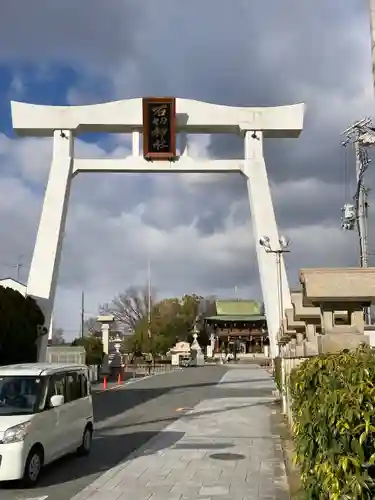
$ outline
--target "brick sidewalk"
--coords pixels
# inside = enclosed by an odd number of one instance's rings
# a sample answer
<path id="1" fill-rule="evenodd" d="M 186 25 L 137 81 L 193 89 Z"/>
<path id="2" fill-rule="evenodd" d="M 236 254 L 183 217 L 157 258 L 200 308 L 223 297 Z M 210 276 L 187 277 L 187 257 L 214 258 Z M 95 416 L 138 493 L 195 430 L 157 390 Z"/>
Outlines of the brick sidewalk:
<path id="1" fill-rule="evenodd" d="M 273 433 L 274 406 L 272 397 L 251 395 L 252 390 L 263 390 L 269 395 L 275 387 L 270 375 L 262 368 L 251 367 L 242 369 L 229 370 L 217 386 L 213 386 L 213 398 L 202 402 L 193 409 L 184 409 L 185 414 L 166 428 L 143 447 L 132 454 L 123 462 L 105 473 L 76 496 L 72 500 L 225 500 L 287 500 L 289 496 L 280 438 Z M 243 397 L 244 392 L 250 395 Z"/>

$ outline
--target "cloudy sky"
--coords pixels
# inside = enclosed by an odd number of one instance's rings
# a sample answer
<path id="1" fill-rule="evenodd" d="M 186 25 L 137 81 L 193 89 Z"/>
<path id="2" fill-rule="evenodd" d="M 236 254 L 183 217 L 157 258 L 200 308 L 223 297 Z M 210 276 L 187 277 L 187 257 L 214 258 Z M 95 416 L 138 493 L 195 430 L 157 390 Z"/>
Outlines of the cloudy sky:
<path id="1" fill-rule="evenodd" d="M 340 208 L 354 193 L 354 169 L 352 152 L 340 148 L 340 134 L 352 121 L 374 113 L 367 0 L 261 0 L 190 0 L 186 2 L 175 0 L 65 0 L 61 2 L 46 0 L 2 0 L 0 18 L 0 275 L 17 277 L 16 264 L 22 259 L 21 281 L 26 281 L 38 224 L 51 155 L 51 140 L 17 138 L 12 131 L 9 103 L 11 99 L 51 105 L 85 104 L 146 95 L 171 95 L 229 105 L 263 106 L 306 102 L 307 110 L 304 132 L 299 140 L 270 140 L 264 145 L 280 232 L 291 238 L 292 252 L 286 257 L 290 283 L 295 284 L 300 266 L 333 266 L 358 264 L 356 234 L 340 231 Z M 65 329 L 67 338 L 75 337 L 79 328 L 80 293 L 85 290 L 87 314 L 96 314 L 98 304 L 107 301 L 130 285 L 145 284 L 148 258 L 152 261 L 152 281 L 160 296 L 194 292 L 232 297 L 236 286 L 242 297 L 261 298 L 245 181 L 240 175 L 174 175 L 86 174 L 75 178 L 66 230 L 55 311 L 57 325 Z M 81 157 L 122 156 L 129 154 L 129 137 L 104 134 L 83 136 L 77 141 L 76 152 Z M 238 158 L 243 154 L 241 140 L 235 137 L 191 137 L 192 155 L 219 158 Z M 367 182 L 371 188 L 374 177 L 370 171 Z"/>

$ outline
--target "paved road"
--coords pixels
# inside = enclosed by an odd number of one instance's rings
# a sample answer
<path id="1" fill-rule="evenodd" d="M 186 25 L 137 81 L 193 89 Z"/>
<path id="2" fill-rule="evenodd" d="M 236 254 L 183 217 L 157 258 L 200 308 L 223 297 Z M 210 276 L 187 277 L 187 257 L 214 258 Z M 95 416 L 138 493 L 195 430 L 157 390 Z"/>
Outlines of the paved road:
<path id="1" fill-rule="evenodd" d="M 28 499 L 69 500 L 106 471 L 125 459 L 132 452 L 140 447 L 180 416 L 189 408 L 196 406 L 200 401 L 210 399 L 215 386 L 229 368 L 220 366 L 207 367 L 201 368 L 192 368 L 176 372 L 159 375 L 134 382 L 115 390 L 94 394 L 94 407 L 96 422 L 96 430 L 92 453 L 88 458 L 67 457 L 47 468 L 37 489 L 27 490 L 18 488 L 13 484 L 1 486 L 0 493 L 0 500 L 23 500 Z M 248 387 L 237 390 L 238 396 L 248 394 Z M 173 436 L 175 441 L 182 436 Z"/>
<path id="2" fill-rule="evenodd" d="M 217 384 L 210 386 L 209 396 L 190 410 L 185 409 L 180 418 L 175 420 L 154 437 L 118 464 L 107 471 L 70 500 L 195 500 L 290 500 L 280 437 L 277 426 L 279 414 L 272 394 L 275 384 L 270 374 L 256 365 L 228 370 Z"/>

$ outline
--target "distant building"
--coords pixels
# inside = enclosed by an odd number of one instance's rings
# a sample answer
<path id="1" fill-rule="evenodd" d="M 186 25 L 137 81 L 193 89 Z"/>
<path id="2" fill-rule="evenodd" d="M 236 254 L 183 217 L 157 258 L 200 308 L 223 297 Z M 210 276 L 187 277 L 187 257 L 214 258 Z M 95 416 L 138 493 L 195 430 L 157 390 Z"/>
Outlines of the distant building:
<path id="1" fill-rule="evenodd" d="M 261 303 L 253 300 L 214 300 L 215 314 L 204 315 L 203 319 L 204 327 L 208 335 L 215 335 L 215 351 L 218 352 L 225 350 L 233 351 L 236 344 L 240 351 L 245 354 L 258 353 L 264 353 L 264 347 L 269 345 L 269 341 L 266 318 L 263 312 L 263 307 Z"/>
<path id="2" fill-rule="evenodd" d="M 26 296 L 26 293 L 27 289 L 26 285 L 12 278 L 9 277 L 7 278 L 0 279 L 0 286 L 4 287 L 5 288 L 10 288 L 19 292 L 24 296 Z"/>

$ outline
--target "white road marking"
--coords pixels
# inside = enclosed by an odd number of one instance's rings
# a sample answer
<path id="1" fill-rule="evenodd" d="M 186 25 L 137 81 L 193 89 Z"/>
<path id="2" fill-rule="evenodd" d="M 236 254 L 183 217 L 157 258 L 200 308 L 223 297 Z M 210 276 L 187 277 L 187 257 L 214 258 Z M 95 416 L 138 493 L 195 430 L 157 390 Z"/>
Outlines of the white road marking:
<path id="1" fill-rule="evenodd" d="M 48 495 L 44 495 L 46 496 L 37 497 L 29 498 L 20 498 L 17 500 L 46 500 L 48 497 Z"/>

